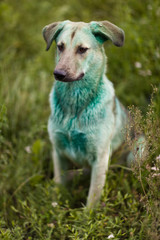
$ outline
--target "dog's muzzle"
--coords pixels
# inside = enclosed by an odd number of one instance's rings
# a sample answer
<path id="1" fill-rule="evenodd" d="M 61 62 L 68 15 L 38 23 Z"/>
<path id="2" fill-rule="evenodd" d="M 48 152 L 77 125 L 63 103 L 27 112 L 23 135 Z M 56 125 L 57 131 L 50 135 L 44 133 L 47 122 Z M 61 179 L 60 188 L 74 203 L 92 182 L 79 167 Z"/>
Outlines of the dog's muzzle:
<path id="1" fill-rule="evenodd" d="M 64 82 L 71 82 L 80 80 L 84 77 L 84 73 L 81 73 L 78 77 L 74 79 L 75 78 L 68 77 L 68 74 L 63 70 L 55 70 L 53 74 L 54 74 L 56 80 Z"/>
<path id="2" fill-rule="evenodd" d="M 62 70 L 55 70 L 54 73 L 55 79 L 61 81 L 63 81 L 64 80 L 66 76 L 66 72 Z"/>

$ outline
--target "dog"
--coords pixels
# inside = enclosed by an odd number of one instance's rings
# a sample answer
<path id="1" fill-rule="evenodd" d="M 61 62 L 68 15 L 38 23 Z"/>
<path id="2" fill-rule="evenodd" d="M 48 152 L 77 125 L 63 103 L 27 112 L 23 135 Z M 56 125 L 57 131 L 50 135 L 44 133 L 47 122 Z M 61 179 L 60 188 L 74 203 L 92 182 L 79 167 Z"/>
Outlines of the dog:
<path id="1" fill-rule="evenodd" d="M 115 91 L 113 85 L 106 76 L 106 57 L 103 44 L 110 39 L 115 46 L 120 47 L 124 45 L 124 31 L 120 28 L 108 21 L 103 21 L 99 22 L 93 21 L 89 23 L 79 22 L 72 22 L 68 20 L 66 21 L 51 23 L 43 28 L 43 36 L 47 44 L 47 51 L 54 40 L 57 46 L 56 55 L 56 66 L 54 70 L 55 82 L 50 95 L 51 114 L 48 124 L 48 131 L 53 147 L 54 175 L 54 179 L 56 183 L 64 184 L 66 181 L 67 170 L 70 168 L 70 164 L 73 163 L 77 166 L 89 166 L 91 169 L 91 178 L 88 196 L 86 205 L 88 209 L 93 208 L 99 201 L 105 183 L 106 173 L 108 169 L 110 158 L 113 152 L 117 150 L 125 140 L 125 135 L 123 130 L 127 122 L 127 114 L 125 109 L 115 95 Z"/>

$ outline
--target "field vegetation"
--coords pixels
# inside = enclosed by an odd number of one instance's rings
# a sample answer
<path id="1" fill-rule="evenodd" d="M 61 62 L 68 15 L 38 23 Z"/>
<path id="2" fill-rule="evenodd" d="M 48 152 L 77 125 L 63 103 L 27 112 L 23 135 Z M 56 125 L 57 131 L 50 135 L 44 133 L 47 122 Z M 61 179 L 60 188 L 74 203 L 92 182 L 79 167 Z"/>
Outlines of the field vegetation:
<path id="1" fill-rule="evenodd" d="M 160 240 L 160 119 L 160 0 L 98 0 L 83 0 L 79 1 L 71 0 L 21 0 L 0 0 L 0 37 L 1 41 L 0 48 L 0 239 L 7 240 L 66 240 L 70 239 L 81 240 L 111 239 L 118 240 L 124 239 L 135 240 Z M 137 135 L 144 131 L 146 138 L 146 146 L 144 154 L 131 169 L 116 164 L 116 158 L 110 166 L 104 191 L 99 205 L 93 210 L 87 212 L 84 206 L 87 194 L 89 178 L 85 182 L 80 176 L 75 178 L 68 188 L 56 185 L 53 180 L 53 167 L 51 157 L 51 145 L 49 141 L 47 130 L 47 122 L 50 111 L 48 97 L 54 81 L 53 76 L 55 47 L 54 43 L 49 53 L 45 51 L 45 44 L 41 32 L 44 26 L 52 22 L 66 20 L 78 21 L 109 20 L 125 30 L 125 44 L 123 48 L 117 48 L 110 42 L 105 43 L 105 48 L 108 59 L 108 77 L 114 84 L 117 95 L 123 104 L 128 107 L 132 118 L 132 127 Z M 128 136 L 127 142 L 131 148 L 134 143 Z"/>

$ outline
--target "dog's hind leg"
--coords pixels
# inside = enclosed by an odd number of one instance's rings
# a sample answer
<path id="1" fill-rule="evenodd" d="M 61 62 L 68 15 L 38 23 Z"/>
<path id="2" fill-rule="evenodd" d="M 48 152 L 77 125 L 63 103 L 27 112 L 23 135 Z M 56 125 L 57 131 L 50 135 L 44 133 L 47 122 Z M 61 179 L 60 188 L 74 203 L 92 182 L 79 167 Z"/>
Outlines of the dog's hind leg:
<path id="1" fill-rule="evenodd" d="M 106 150 L 105 152 L 101 158 L 96 160 L 93 165 L 92 167 L 91 180 L 88 197 L 87 202 L 87 208 L 90 209 L 96 205 L 96 204 L 99 200 L 101 196 L 102 191 L 104 186 L 106 177 L 106 173 L 108 169 L 110 152 L 110 145 L 107 149 L 106 147 L 107 152 Z"/>

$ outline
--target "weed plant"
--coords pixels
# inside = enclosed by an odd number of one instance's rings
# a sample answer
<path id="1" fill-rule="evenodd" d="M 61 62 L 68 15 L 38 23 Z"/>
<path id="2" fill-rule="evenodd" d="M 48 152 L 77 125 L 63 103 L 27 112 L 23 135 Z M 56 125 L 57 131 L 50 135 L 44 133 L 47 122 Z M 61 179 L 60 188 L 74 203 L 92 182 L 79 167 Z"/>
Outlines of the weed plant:
<path id="1" fill-rule="evenodd" d="M 150 104 L 148 106 L 147 111 L 145 116 L 143 116 L 141 110 L 133 106 L 129 109 L 130 117 L 130 123 L 131 123 L 128 127 L 127 141 L 130 148 L 134 155 L 135 160 L 132 164 L 133 173 L 139 182 L 142 190 L 140 200 L 143 204 L 145 210 L 148 215 L 148 220 L 145 226 L 147 235 L 147 239 L 159 239 L 160 233 L 160 203 L 159 205 L 160 198 L 160 194 L 159 190 L 160 186 L 160 122 L 159 113 L 157 110 L 157 102 L 159 95 L 158 89 L 154 87 L 153 91 Z M 141 140 L 141 145 L 138 145 L 139 139 L 143 134 L 146 137 Z M 135 139 L 133 139 L 130 133 L 134 132 Z M 150 228 L 146 227 L 148 223 L 152 224 Z M 140 151 L 142 151 L 140 155 Z"/>

